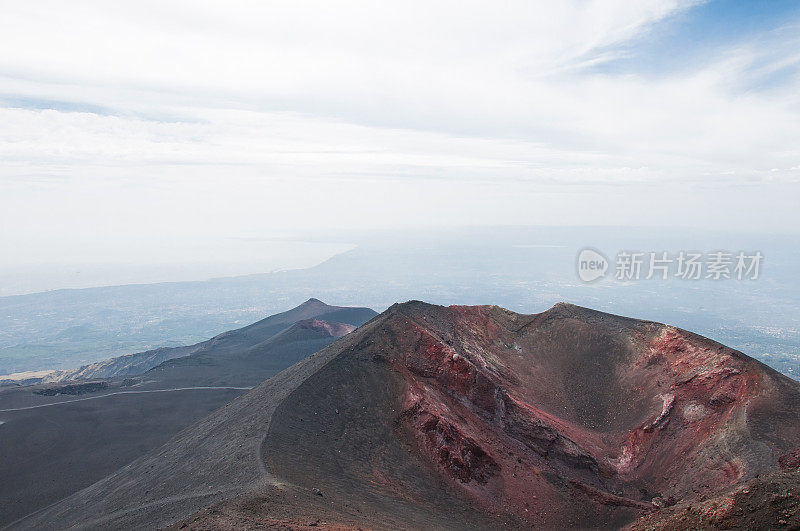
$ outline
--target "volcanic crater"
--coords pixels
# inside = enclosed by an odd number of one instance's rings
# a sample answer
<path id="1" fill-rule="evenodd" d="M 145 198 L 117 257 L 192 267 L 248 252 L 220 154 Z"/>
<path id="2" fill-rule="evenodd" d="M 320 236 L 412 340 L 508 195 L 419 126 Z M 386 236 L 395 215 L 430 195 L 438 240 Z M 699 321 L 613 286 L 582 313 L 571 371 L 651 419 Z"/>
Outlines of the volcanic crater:
<path id="1" fill-rule="evenodd" d="M 670 326 L 614 316 L 562 303 L 539 315 L 519 315 L 497 307 L 442 307 L 413 302 L 392 307 L 360 334 L 360 338 L 294 391 L 277 410 L 265 447 L 269 466 L 295 484 L 324 485 L 328 491 L 360 491 L 364 496 L 399 495 L 423 504 L 437 492 L 445 491 L 483 514 L 512 525 L 537 526 L 617 527 L 660 508 L 699 497 L 777 469 L 778 459 L 800 441 L 798 386 L 754 360 L 710 340 Z M 318 421 L 299 425 L 291 420 L 323 416 L 326 427 L 314 433 Z M 294 460 L 291 445 L 298 456 L 313 456 L 301 462 Z M 312 388 L 325 391 L 327 404 L 317 392 L 309 394 Z M 399 460 L 411 461 L 398 469 Z"/>
<path id="2" fill-rule="evenodd" d="M 211 487 L 208 471 L 196 471 L 202 464 L 182 447 L 190 440 L 197 455 L 209 456 L 237 447 L 241 458 L 215 461 L 214 478 L 243 477 L 242 467 L 257 468 L 234 494 L 202 499 L 210 508 L 196 512 L 199 503 L 160 513 L 163 524 L 178 521 L 177 528 L 248 527 L 267 525 L 393 528 L 618 527 L 645 522 L 736 489 L 780 478 L 789 489 L 799 484 L 800 385 L 757 361 L 707 338 L 670 326 L 611 315 L 562 303 L 540 314 L 522 315 L 494 306 L 438 306 L 415 301 L 395 305 L 360 328 L 233 402 L 160 452 L 179 461 L 168 469 L 181 472 L 180 479 L 170 479 L 179 492 L 198 475 Z M 166 466 L 153 455 L 106 481 L 105 490 L 135 484 L 142 490 L 155 481 L 142 475 L 144 467 L 157 476 Z M 122 514 L 108 525 L 136 523 L 122 497 L 105 508 Z M 68 518 L 71 508 L 63 504 L 50 514 Z M 224 448 L 214 434 L 229 433 Z M 83 496 L 84 503 L 101 492 Z"/>

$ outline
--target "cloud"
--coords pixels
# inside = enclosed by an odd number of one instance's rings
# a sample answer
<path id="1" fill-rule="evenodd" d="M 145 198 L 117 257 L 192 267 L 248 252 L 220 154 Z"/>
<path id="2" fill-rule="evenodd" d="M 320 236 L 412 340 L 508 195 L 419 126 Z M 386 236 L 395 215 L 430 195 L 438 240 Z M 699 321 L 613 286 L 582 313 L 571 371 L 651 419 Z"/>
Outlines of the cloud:
<path id="1" fill-rule="evenodd" d="M 5 5 L 0 32 L 0 220 L 17 228 L 14 240 L 62 238 L 65 231 L 95 231 L 98 241 L 110 234 L 143 236 L 173 231 L 175 239 L 202 234 L 258 234 L 333 221 L 343 227 L 373 224 L 549 223 L 568 210 L 574 223 L 591 223 L 611 214 L 615 223 L 633 224 L 658 211 L 666 224 L 695 218 L 698 207 L 707 209 L 704 221 L 725 227 L 742 222 L 728 205 L 755 201 L 763 227 L 796 223 L 797 215 L 780 200 L 797 189 L 800 133 L 796 32 L 785 30 L 797 21 L 716 48 L 694 50 L 702 59 L 677 70 L 600 68 L 640 54 L 640 48 L 661 27 L 691 16 L 699 2 L 651 0 L 638 2 L 606 1 L 476 2 L 88 2 L 18 2 Z M 683 196 L 723 187 L 727 205 L 683 200 Z M 135 214 L 150 202 L 164 209 L 145 218 Z M 300 221 L 291 216 L 305 204 L 311 212 Z M 754 198 L 750 188 L 758 184 L 773 187 Z"/>

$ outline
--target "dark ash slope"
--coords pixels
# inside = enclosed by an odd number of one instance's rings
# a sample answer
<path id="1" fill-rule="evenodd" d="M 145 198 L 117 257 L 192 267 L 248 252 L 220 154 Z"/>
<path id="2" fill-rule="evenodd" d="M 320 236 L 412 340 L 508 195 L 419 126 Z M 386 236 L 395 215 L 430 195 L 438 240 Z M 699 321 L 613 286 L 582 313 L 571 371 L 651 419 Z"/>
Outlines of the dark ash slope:
<path id="1" fill-rule="evenodd" d="M 24 528 L 78 525 L 105 528 L 151 527 L 177 523 L 202 528 L 317 524 L 379 528 L 618 527 L 684 504 L 713 498 L 745 484 L 786 473 L 798 485 L 796 471 L 782 473 L 780 464 L 796 453 L 800 438 L 800 385 L 752 359 L 705 338 L 662 324 L 628 319 L 563 304 L 537 315 L 519 315 L 497 307 L 441 307 L 414 302 L 395 306 L 363 327 L 263 384 L 123 470 L 20 524 Z M 767 527 L 771 513 L 750 525 Z"/>
<path id="2" fill-rule="evenodd" d="M 85 488 L 166 442 L 178 432 L 258 384 L 344 335 L 376 314 L 370 309 L 334 307 L 312 299 L 295 309 L 268 318 L 242 329 L 223 334 L 203 343 L 192 354 L 166 363 L 138 377 L 126 381 L 90 382 L 98 389 L 78 396 L 55 394 L 63 389 L 83 389 L 91 384 L 46 384 L 17 388 L 7 388 L 0 391 L 0 486 L 0 525 L 6 524 Z M 325 321 L 320 317 L 334 317 L 350 324 Z M 220 386 L 233 387 L 228 389 L 206 388 Z M 32 407 L 16 411 L 2 410 Z"/>
<path id="3" fill-rule="evenodd" d="M 74 370 L 59 371 L 46 377 L 43 381 L 52 382 L 106 378 L 119 378 L 139 375 L 167 361 L 197 354 L 222 356 L 253 347 L 266 340 L 298 321 L 315 318 L 358 326 L 376 314 L 373 310 L 366 308 L 332 306 L 312 297 L 302 304 L 285 312 L 274 315 L 242 328 L 224 332 L 208 340 L 192 345 L 176 347 L 164 347 L 138 353 L 116 357 L 86 365 Z"/>

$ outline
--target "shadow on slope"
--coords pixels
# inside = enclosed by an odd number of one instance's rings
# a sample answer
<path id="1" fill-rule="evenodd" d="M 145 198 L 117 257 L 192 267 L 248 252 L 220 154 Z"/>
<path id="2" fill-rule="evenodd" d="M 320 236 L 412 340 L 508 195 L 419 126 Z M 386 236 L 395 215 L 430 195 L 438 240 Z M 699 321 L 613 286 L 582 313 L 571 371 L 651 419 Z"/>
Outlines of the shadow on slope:
<path id="1" fill-rule="evenodd" d="M 58 404 L 78 397 L 58 395 L 44 390 L 61 387 L 38 385 L 0 390 L 0 445 L 3 449 L 0 460 L 0 524 L 7 523 L 84 488 L 167 441 L 179 431 L 244 392 L 245 388 L 256 385 L 329 344 L 377 314 L 370 309 L 329 306 L 314 298 L 294 309 L 268 318 L 247 327 L 222 334 L 193 347 L 193 354 L 174 360 L 126 382 L 92 382 L 100 391 L 80 395 L 81 401 Z M 348 324 L 327 322 L 319 317 L 338 319 Z M 198 388 L 225 386 L 229 389 Z M 16 411 L 1 410 L 27 408 Z"/>
<path id="2" fill-rule="evenodd" d="M 671 505 L 710 497 L 760 476 L 780 473 L 780 457 L 795 452 L 800 435 L 800 385 L 752 359 L 705 338 L 659 323 L 622 318 L 561 303 L 541 314 L 521 315 L 491 306 L 445 308 L 414 302 L 395 306 L 347 336 L 264 383 L 177 436 L 174 440 L 98 483 L 21 523 L 20 528 L 80 525 L 107 529 L 185 525 L 200 527 L 306 526 L 310 523 L 381 528 L 618 527 Z"/>

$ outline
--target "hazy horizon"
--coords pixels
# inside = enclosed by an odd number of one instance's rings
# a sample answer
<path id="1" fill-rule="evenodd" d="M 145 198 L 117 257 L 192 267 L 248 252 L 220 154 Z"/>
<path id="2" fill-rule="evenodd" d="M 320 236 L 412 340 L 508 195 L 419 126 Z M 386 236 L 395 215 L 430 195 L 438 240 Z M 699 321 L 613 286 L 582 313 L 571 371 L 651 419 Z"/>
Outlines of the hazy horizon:
<path id="1" fill-rule="evenodd" d="M 0 269 L 19 271 L 47 264 L 88 268 L 121 263 L 138 269 L 171 262 L 182 251 L 190 261 L 203 262 L 198 246 L 221 246 L 235 238 L 273 238 L 324 229 L 350 230 L 485 225 L 651 225 L 798 233 L 800 185 L 800 54 L 800 8 L 796 2 L 742 3 L 726 0 L 649 0 L 644 2 L 428 3 L 393 6 L 364 3 L 128 2 L 6 3 L 0 21 L 0 158 Z M 276 255 L 263 263 L 282 262 Z"/>
<path id="2" fill-rule="evenodd" d="M 119 248 L 115 255 L 111 246 L 103 261 L 91 263 L 81 262 L 78 255 L 64 261 L 0 266 L 0 297 L 30 294 L 61 289 L 77 289 L 126 285 L 200 281 L 314 267 L 338 255 L 363 245 L 401 248 L 410 245 L 452 245 L 454 240 L 474 244 L 491 241 L 488 235 L 497 234 L 509 239 L 508 234 L 520 233 L 520 240 L 509 245 L 539 245 L 538 241 L 529 243 L 527 233 L 540 234 L 548 241 L 557 233 L 569 234 L 571 248 L 576 254 L 582 246 L 591 246 L 604 231 L 610 236 L 629 234 L 631 242 L 640 241 L 642 234 L 652 230 L 654 241 L 672 240 L 672 250 L 694 248 L 715 249 L 736 240 L 746 240 L 755 251 L 760 240 L 784 239 L 789 246 L 794 239 L 793 233 L 696 229 L 683 227 L 603 226 L 498 225 L 401 229 L 376 229 L 368 227 L 351 231 L 327 230 L 296 232 L 293 237 L 273 238 L 246 237 L 178 243 L 167 246 L 164 242 L 150 242 L 151 249 L 159 249 L 157 253 L 140 256 L 138 261 L 125 261 L 124 249 Z"/>

